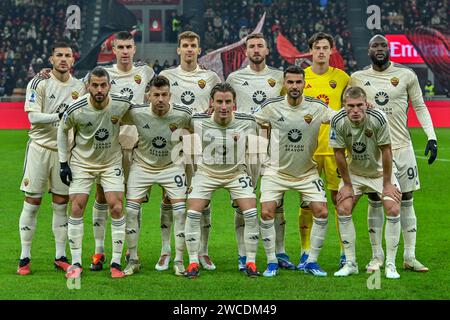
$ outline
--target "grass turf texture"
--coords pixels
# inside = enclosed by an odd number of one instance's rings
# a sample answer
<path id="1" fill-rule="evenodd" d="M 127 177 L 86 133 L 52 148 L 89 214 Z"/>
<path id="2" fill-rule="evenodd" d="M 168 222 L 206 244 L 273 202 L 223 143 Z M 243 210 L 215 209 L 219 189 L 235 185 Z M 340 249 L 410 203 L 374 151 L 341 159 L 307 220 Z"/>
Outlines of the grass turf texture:
<path id="1" fill-rule="evenodd" d="M 416 254 L 419 260 L 431 269 L 428 273 L 421 274 L 402 270 L 403 241 L 401 241 L 397 257 L 397 265 L 401 280 L 387 280 L 381 272 L 381 290 L 368 290 L 366 283 L 369 276 L 362 270 L 372 256 L 367 231 L 367 197 L 363 198 L 355 209 L 354 218 L 357 235 L 357 257 L 361 274 L 347 278 L 334 278 L 333 273 L 338 269 L 339 249 L 334 221 L 334 210 L 330 207 L 329 225 L 325 243 L 319 258 L 319 263 L 328 274 L 327 278 L 316 278 L 303 272 L 282 270 L 277 277 L 250 279 L 237 270 L 237 251 L 235 239 L 233 211 L 230 206 L 228 194 L 224 190 L 216 191 L 212 203 L 212 228 L 210 238 L 209 253 L 217 267 L 216 271 L 201 270 L 199 279 L 191 280 L 174 276 L 171 262 L 169 271 L 159 272 L 154 269 L 160 252 L 159 203 L 161 194 L 159 188 L 154 188 L 149 203 L 143 206 L 143 224 L 139 250 L 143 267 L 140 273 L 124 279 L 111 279 L 109 269 L 98 272 L 90 272 L 88 268 L 94 248 L 91 213 L 93 193 L 90 198 L 85 217 L 85 233 L 83 243 L 83 264 L 85 268 L 81 282 L 81 290 L 69 290 L 63 272 L 53 269 L 54 243 L 51 227 L 52 215 L 49 195 L 45 196 L 39 212 L 37 230 L 33 238 L 31 276 L 22 277 L 15 274 L 20 253 L 20 243 L 18 224 L 24 196 L 18 189 L 22 175 L 24 152 L 28 137 L 26 131 L 0 131 L 2 177 L 0 185 L 0 228 L 1 232 L 0 249 L 1 254 L 0 265 L 0 299 L 171 299 L 176 300 L 219 299 L 290 299 L 450 299 L 449 253 L 450 241 L 448 237 L 450 218 L 447 211 L 450 205 L 448 180 L 450 165 L 450 129 L 438 129 L 439 149 L 438 160 L 430 167 L 422 155 L 427 140 L 422 130 L 414 128 L 411 132 L 415 147 L 422 189 L 415 194 L 415 208 L 418 219 L 418 233 Z M 286 230 L 286 248 L 293 261 L 299 263 L 298 196 L 293 192 L 288 192 L 285 201 L 287 225 Z M 261 272 L 265 270 L 266 260 L 261 243 L 257 256 L 257 264 Z M 107 256 L 111 258 L 110 221 L 105 245 Z"/>

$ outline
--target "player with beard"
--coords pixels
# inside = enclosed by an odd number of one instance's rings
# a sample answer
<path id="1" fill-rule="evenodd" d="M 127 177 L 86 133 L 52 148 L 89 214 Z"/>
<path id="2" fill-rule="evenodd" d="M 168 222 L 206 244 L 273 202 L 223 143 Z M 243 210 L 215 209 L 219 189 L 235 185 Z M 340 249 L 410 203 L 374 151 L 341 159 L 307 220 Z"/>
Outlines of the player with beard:
<path id="1" fill-rule="evenodd" d="M 55 267 L 66 271 L 70 265 L 67 260 L 65 251 L 67 238 L 67 219 L 68 187 L 63 184 L 59 178 L 59 168 L 57 148 L 57 131 L 60 120 L 66 108 L 82 94 L 84 94 L 84 84 L 71 76 L 70 70 L 74 62 L 71 46 L 64 42 L 58 42 L 53 46 L 50 61 L 53 67 L 47 79 L 36 77 L 29 82 L 26 92 L 25 107 L 31 126 L 25 159 L 24 173 L 20 189 L 24 192 L 25 198 L 19 222 L 19 229 L 22 249 L 17 274 L 26 275 L 30 274 L 31 248 L 32 240 L 36 227 L 38 210 L 41 204 L 43 194 L 49 191 L 52 193 L 53 220 L 52 225 L 56 246 L 56 254 L 54 262 Z"/>
<path id="2" fill-rule="evenodd" d="M 120 121 L 130 107 L 130 101 L 122 97 L 110 94 L 110 78 L 105 69 L 97 67 L 88 76 L 88 89 L 89 93 L 80 98 L 77 102 L 70 105 L 64 115 L 63 122 L 58 130 L 58 153 L 61 166 L 60 175 L 62 182 L 69 186 L 69 193 L 72 206 L 68 223 L 68 235 L 72 259 L 72 266 L 67 270 L 66 278 L 80 278 L 82 271 L 82 242 L 84 231 L 83 216 L 93 182 L 99 181 L 103 189 L 112 220 L 111 224 L 112 242 L 111 276 L 115 278 L 120 278 L 125 276 L 121 268 L 121 261 L 123 245 L 125 240 L 125 217 L 123 216 L 122 203 L 124 188 L 124 181 L 122 165 L 122 151 L 119 143 Z M 68 152 L 68 137 L 67 132 L 73 128 L 75 132 L 75 145 L 70 151 L 70 167 Z"/>
<path id="3" fill-rule="evenodd" d="M 277 275 L 279 266 L 275 251 L 275 236 L 274 219 L 277 206 L 282 200 L 285 192 L 289 190 L 294 190 L 301 193 L 301 206 L 309 206 L 313 213 L 313 224 L 310 238 L 311 246 L 309 255 L 303 271 L 320 277 L 328 275 L 321 268 L 317 262 L 318 256 L 323 244 L 327 228 L 328 217 L 327 200 L 323 182 L 318 173 L 316 164 L 313 160 L 313 155 L 317 147 L 317 141 L 320 127 L 322 123 L 329 123 L 333 112 L 327 105 L 320 100 L 303 95 L 305 72 L 299 66 L 290 66 L 284 72 L 284 85 L 288 95 L 270 99 L 254 112 L 257 123 L 263 126 L 269 126 L 270 130 L 269 145 L 269 160 L 264 162 L 261 181 L 261 216 L 260 229 L 268 264 L 263 276 L 272 277 Z"/>
<path id="4" fill-rule="evenodd" d="M 268 99 L 277 97 L 282 94 L 283 84 L 283 72 L 275 68 L 266 65 L 266 58 L 269 53 L 266 40 L 263 34 L 258 33 L 249 35 L 246 40 L 246 55 L 249 60 L 249 65 L 238 70 L 230 74 L 226 81 L 232 85 L 236 92 L 236 107 L 238 112 L 250 114 L 263 103 Z M 297 267 L 290 260 L 285 249 L 285 225 L 286 223 L 283 203 L 277 208 L 275 218 L 276 242 L 276 254 L 280 267 L 293 270 Z M 242 271 L 245 270 L 246 258 L 244 254 L 245 250 L 244 240 L 244 217 L 238 206 L 235 210 L 235 220 L 236 236 L 238 247 L 238 269 Z M 259 168 L 258 164 L 249 164 L 252 179 L 256 187 L 259 177 Z"/>
<path id="5" fill-rule="evenodd" d="M 411 138 L 407 126 L 408 103 L 410 102 L 428 139 L 424 154 L 432 153 L 427 162 L 432 165 L 437 156 L 437 140 L 431 117 L 423 99 L 422 93 L 417 76 L 414 71 L 402 65 L 390 61 L 390 55 L 388 41 L 383 35 L 376 35 L 369 42 L 368 55 L 372 62 L 371 66 L 352 74 L 349 85 L 362 87 L 366 91 L 368 100 L 377 108 L 381 109 L 386 114 L 391 131 L 393 157 L 402 194 L 400 213 L 402 230 L 404 242 L 404 268 L 419 272 L 428 272 L 427 268 L 415 258 L 415 252 L 417 225 L 417 220 L 413 205 L 413 192 L 420 188 L 417 165 Z M 383 211 L 380 199 L 376 194 L 369 194 L 369 200 L 368 219 L 369 233 L 373 254 L 372 259 L 366 267 L 368 272 L 376 271 L 383 265 L 384 253 L 382 249 L 382 229 L 384 221 Z"/>

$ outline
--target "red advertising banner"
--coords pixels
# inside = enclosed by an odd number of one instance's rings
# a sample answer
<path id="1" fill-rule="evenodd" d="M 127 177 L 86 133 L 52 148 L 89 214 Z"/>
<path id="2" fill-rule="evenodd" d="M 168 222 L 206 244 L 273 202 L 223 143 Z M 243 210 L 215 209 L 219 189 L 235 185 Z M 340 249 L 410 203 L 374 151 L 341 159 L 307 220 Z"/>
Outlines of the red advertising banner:
<path id="1" fill-rule="evenodd" d="M 404 34 L 387 34 L 386 37 L 389 42 L 390 50 L 390 56 L 392 61 L 394 62 L 406 64 L 423 64 L 424 61 L 413 45 Z"/>

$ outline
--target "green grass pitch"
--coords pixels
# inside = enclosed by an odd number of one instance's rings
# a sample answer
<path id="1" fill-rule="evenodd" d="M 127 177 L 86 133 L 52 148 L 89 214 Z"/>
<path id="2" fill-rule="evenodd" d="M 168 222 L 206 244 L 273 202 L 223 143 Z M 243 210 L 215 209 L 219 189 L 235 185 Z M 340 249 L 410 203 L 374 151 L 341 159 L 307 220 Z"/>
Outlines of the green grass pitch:
<path id="1" fill-rule="evenodd" d="M 423 155 L 426 138 L 422 130 L 411 129 L 416 152 L 422 189 L 415 194 L 415 207 L 418 220 L 417 257 L 430 268 L 430 272 L 422 274 L 402 270 L 403 241 L 401 242 L 397 259 L 397 266 L 401 275 L 400 280 L 387 280 L 381 273 L 381 290 L 369 290 L 366 283 L 369 276 L 362 270 L 370 258 L 371 253 L 367 230 L 367 201 L 364 197 L 355 209 L 354 218 L 357 234 L 357 255 L 360 271 L 359 275 L 346 278 L 333 278 L 333 272 L 337 270 L 339 252 L 334 217 L 334 211 L 330 210 L 330 219 L 326 240 L 318 262 L 329 273 L 327 278 L 316 278 L 303 272 L 282 270 L 277 278 L 264 278 L 250 279 L 237 271 L 237 252 L 234 232 L 233 211 L 230 207 L 228 194 L 224 190 L 216 191 L 212 203 L 212 226 L 209 252 L 217 267 L 216 271 L 201 271 L 199 279 L 193 280 L 175 277 L 171 268 L 163 273 L 154 269 L 160 250 L 159 208 L 160 188 L 154 189 L 149 203 L 143 206 L 143 225 L 139 250 L 143 265 L 141 273 L 122 279 L 110 279 L 109 270 L 94 273 L 87 270 L 94 247 L 91 216 L 92 196 L 85 217 L 85 231 L 83 251 L 84 272 L 79 290 L 69 290 L 63 273 L 55 270 L 52 265 L 54 250 L 53 235 L 51 229 L 51 214 L 50 197 L 46 194 L 39 212 L 37 230 L 33 240 L 32 255 L 32 275 L 24 277 L 15 275 L 20 251 L 18 225 L 23 199 L 19 186 L 21 180 L 25 147 L 28 138 L 26 131 L 0 131 L 1 156 L 0 161 L 1 174 L 0 191 L 0 254 L 0 299 L 169 299 L 180 300 L 215 299 L 265 299 L 269 300 L 326 299 L 450 299 L 449 250 L 450 216 L 449 211 L 450 129 L 438 129 L 439 150 L 438 159 L 432 166 L 428 165 Z M 287 222 L 286 237 L 286 249 L 296 264 L 299 258 L 298 211 L 298 195 L 290 191 L 285 201 Z M 262 272 L 265 267 L 265 255 L 261 244 L 257 256 L 257 264 Z M 109 257 L 111 253 L 111 239 L 108 233 L 106 243 L 106 251 Z"/>

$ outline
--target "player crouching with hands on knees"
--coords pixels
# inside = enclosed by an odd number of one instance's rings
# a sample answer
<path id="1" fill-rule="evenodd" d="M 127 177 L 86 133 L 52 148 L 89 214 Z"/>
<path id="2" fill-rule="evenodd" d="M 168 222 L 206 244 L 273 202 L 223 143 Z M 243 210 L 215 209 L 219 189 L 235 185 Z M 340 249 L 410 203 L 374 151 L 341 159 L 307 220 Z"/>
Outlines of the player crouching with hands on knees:
<path id="1" fill-rule="evenodd" d="M 352 219 L 352 211 L 363 193 L 368 193 L 370 199 L 381 196 L 386 213 L 387 219 L 385 234 L 387 255 L 385 272 L 386 278 L 393 279 L 400 278 L 395 266 L 395 261 L 400 235 L 400 209 L 401 193 L 399 189 L 397 180 L 392 171 L 393 164 L 389 128 L 385 114 L 381 111 L 376 109 L 367 109 L 366 93 L 359 87 L 351 87 L 344 92 L 343 99 L 344 109 L 334 115 L 331 121 L 330 146 L 333 147 L 337 165 L 342 179 L 337 197 L 337 201 L 341 238 L 347 260 L 345 265 L 333 275 L 338 276 L 347 276 L 358 273 L 358 267 L 356 262 L 355 247 L 356 238 L 355 229 Z M 347 165 L 345 150 L 347 150 L 349 160 Z"/>

